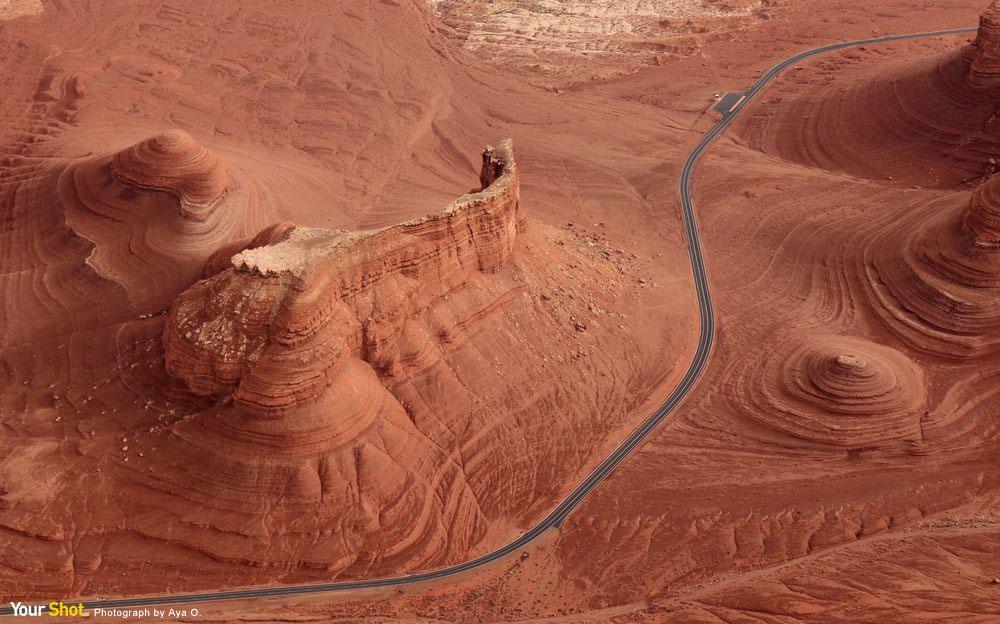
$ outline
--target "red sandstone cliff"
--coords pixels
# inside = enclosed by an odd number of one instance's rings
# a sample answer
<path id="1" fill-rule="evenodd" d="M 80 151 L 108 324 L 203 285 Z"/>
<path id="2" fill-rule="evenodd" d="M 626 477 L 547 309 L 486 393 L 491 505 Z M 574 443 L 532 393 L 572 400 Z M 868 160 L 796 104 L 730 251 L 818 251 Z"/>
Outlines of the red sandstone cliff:
<path id="1" fill-rule="evenodd" d="M 301 227 L 285 227 L 266 245 L 255 245 L 231 257 L 232 268 L 199 283 L 181 295 L 172 308 L 163 334 L 167 370 L 199 395 L 220 396 L 231 392 L 238 406 L 265 411 L 282 410 L 319 395 L 347 356 L 360 357 L 377 369 L 391 368 L 395 357 L 393 347 L 405 320 L 465 282 L 473 271 L 496 271 L 511 253 L 518 228 L 524 225 L 519 209 L 518 173 L 509 138 L 484 151 L 480 191 L 458 199 L 441 212 L 376 231 L 352 232 Z"/>
<path id="2" fill-rule="evenodd" d="M 568 438 L 590 447 L 631 408 L 626 384 L 618 385 L 606 397 L 597 380 L 622 377 L 633 358 L 611 338 L 617 325 L 592 319 L 588 328 L 579 322 L 584 313 L 622 319 L 623 267 L 608 261 L 610 253 L 539 224 L 526 231 L 519 203 L 519 176 L 509 139 L 484 151 L 479 191 L 457 199 L 440 212 L 381 229 L 352 232 L 277 223 L 252 238 L 226 244 L 206 261 L 202 279 L 180 295 L 165 320 L 162 339 L 164 371 L 178 381 L 174 390 L 195 408 L 155 439 L 133 443 L 143 453 L 122 474 L 126 490 L 144 511 L 134 528 L 147 538 L 182 543 L 213 558 L 247 566 L 369 574 L 372 569 L 416 569 L 457 560 L 520 510 L 518 501 L 537 498 L 538 484 L 553 474 L 577 470 L 580 458 Z M 607 414 L 595 419 L 582 406 L 590 402 L 608 403 Z M 575 270 L 568 286 L 561 286 L 566 266 Z M 604 353 L 583 359 L 601 341 Z"/>
<path id="3" fill-rule="evenodd" d="M 963 51 L 963 58 L 969 65 L 969 82 L 975 86 L 982 88 L 993 88 L 1000 87 L 1000 2 L 994 0 L 986 10 L 980 15 L 979 28 L 975 41 Z"/>
<path id="4" fill-rule="evenodd" d="M 274 582 L 383 576 L 461 561 L 506 541 L 540 517 L 604 454 L 653 388 L 667 387 L 692 348 L 693 304 L 666 292 L 689 275 L 679 228 L 662 227 L 662 162 L 675 156 L 674 131 L 657 108 L 614 98 L 564 98 L 455 59 L 423 3 L 313 2 L 290 8 L 242 4 L 127 7 L 87 2 L 47 4 L 44 18 L 5 24 L 1 46 L 18 69 L 3 75 L 2 142 L 0 260 L 5 306 L 0 306 L 0 413 L 6 433 L 0 441 L 0 524 L 4 534 L 0 586 L 8 597 L 132 594 Z M 232 287 L 234 305 L 247 302 L 235 288 L 245 280 L 276 305 L 258 360 L 242 361 L 232 383 L 200 395 L 165 367 L 165 313 L 179 298 L 195 303 L 199 280 Z M 519 234 L 512 254 L 489 213 L 468 220 L 469 211 L 412 221 L 413 216 L 438 211 L 471 186 L 469 150 L 483 136 L 510 131 L 531 140 L 531 207 L 539 220 Z M 298 246 L 308 227 L 369 231 L 358 236 L 320 230 L 334 257 L 311 258 L 302 266 L 316 281 L 289 271 L 271 277 L 233 267 L 231 257 L 242 252 L 255 263 Z M 483 186 L 503 187 L 503 158 L 496 158 Z M 358 254 L 351 265 L 335 257 L 343 250 Z M 206 321 L 232 318 L 198 309 Z M 331 275 L 359 290 L 346 295 Z M 200 335 L 234 331 L 204 326 Z"/>

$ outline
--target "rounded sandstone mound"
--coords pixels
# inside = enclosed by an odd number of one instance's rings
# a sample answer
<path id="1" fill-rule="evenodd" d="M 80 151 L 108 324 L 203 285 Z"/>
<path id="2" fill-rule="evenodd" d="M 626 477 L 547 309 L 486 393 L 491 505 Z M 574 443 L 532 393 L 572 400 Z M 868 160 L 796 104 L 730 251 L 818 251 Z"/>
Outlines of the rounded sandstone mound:
<path id="1" fill-rule="evenodd" d="M 860 337 L 822 335 L 795 338 L 779 346 L 762 366 L 758 361 L 748 363 L 738 380 L 739 391 L 735 395 L 741 408 L 755 420 L 799 440 L 837 447 L 857 447 L 904 439 L 918 434 L 922 408 L 926 400 L 921 370 L 901 352 Z"/>
<path id="2" fill-rule="evenodd" d="M 993 351 L 1000 345 L 1000 309 L 996 304 L 1000 289 L 1000 176 L 994 176 L 979 186 L 965 205 L 950 198 L 930 202 L 875 238 L 865 251 L 864 260 L 869 277 L 867 283 L 874 296 L 874 310 L 891 330 L 920 350 L 951 359 L 962 359 Z"/>
<path id="3" fill-rule="evenodd" d="M 87 262 L 126 288 L 132 301 L 141 301 L 152 309 L 161 309 L 200 277 L 206 260 L 222 246 L 247 238 L 271 219 L 265 191 L 238 166 L 232 167 L 221 157 L 194 140 L 187 132 L 171 129 L 115 151 L 70 161 L 59 173 L 57 189 L 67 225 L 95 246 Z"/>
<path id="4" fill-rule="evenodd" d="M 971 245 L 966 250 L 972 254 L 979 252 L 993 252 L 1000 251 L 1000 176 L 993 176 L 989 180 L 978 186 L 974 192 L 964 216 L 964 223 L 971 236 Z"/>
<path id="5" fill-rule="evenodd" d="M 187 133 L 181 130 L 170 130 L 145 140 L 115 154 L 112 161 L 112 170 L 115 176 L 124 182 L 144 188 L 165 191 L 175 195 L 180 202 L 182 215 L 193 220 L 204 220 L 207 216 L 207 209 L 221 197 L 230 184 L 227 164 L 215 154 L 199 144 Z"/>

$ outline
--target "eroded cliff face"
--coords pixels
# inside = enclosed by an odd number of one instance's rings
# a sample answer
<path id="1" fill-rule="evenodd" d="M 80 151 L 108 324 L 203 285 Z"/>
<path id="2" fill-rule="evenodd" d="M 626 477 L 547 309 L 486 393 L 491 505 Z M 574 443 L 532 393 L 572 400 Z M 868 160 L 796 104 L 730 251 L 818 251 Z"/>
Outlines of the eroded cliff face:
<path id="1" fill-rule="evenodd" d="M 348 356 L 362 359 L 378 371 L 390 371 L 399 357 L 395 347 L 405 322 L 465 283 L 473 272 L 495 272 L 510 256 L 518 229 L 525 223 L 519 209 L 519 179 L 510 139 L 484 150 L 480 191 L 458 199 L 441 212 L 379 230 L 358 232 L 289 226 L 264 232 L 268 244 L 253 244 L 231 257 L 232 267 L 194 286 L 181 295 L 171 309 L 164 333 L 166 369 L 199 395 L 219 397 L 231 395 L 237 406 L 253 411 L 276 412 L 317 398 Z"/>
<path id="2" fill-rule="evenodd" d="M 1000 87 L 1000 2 L 994 0 L 986 10 L 980 16 L 978 32 L 975 41 L 963 51 L 963 58 L 969 65 L 969 80 L 972 85 L 982 88 L 993 89 Z"/>
<path id="3" fill-rule="evenodd" d="M 453 563 L 494 535 L 509 536 L 508 523 L 549 505 L 559 494 L 550 484 L 568 484 L 590 455 L 578 449 L 594 447 L 636 407 L 632 382 L 600 385 L 600 378 L 630 380 L 636 342 L 620 340 L 621 320 L 638 283 L 608 248 L 538 222 L 527 229 L 520 207 L 519 174 L 509 139 L 484 150 L 479 191 L 458 198 L 439 212 L 381 229 L 353 232 L 276 223 L 250 238 L 228 242 L 205 261 L 201 280 L 179 295 L 165 318 L 160 343 L 171 398 L 186 403 L 184 415 L 128 444 L 128 464 L 118 469 L 121 488 L 140 512 L 128 525 L 145 539 L 170 542 L 236 566 L 243 574 L 330 573 L 367 576 Z M 590 416 L 591 405 L 601 405 L 602 418 Z"/>

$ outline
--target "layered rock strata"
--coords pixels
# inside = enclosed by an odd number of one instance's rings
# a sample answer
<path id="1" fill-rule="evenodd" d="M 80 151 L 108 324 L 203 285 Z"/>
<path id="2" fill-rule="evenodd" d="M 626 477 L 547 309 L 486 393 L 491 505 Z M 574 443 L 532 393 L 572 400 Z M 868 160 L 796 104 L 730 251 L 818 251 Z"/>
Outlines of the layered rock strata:
<path id="1" fill-rule="evenodd" d="M 952 359 L 972 357 L 996 350 L 1000 343 L 1000 311 L 996 304 L 1000 291 L 1000 176 L 994 176 L 977 187 L 963 209 L 950 200 L 933 203 L 884 233 L 871 249 L 868 260 L 870 276 L 869 283 L 880 303 L 876 309 L 890 327 L 916 348 Z"/>
<path id="2" fill-rule="evenodd" d="M 926 399 L 922 373 L 918 366 L 901 352 L 860 337 L 829 335 L 809 335 L 791 339 L 780 344 L 769 356 L 766 362 L 748 364 L 737 378 L 736 406 L 759 423 L 782 432 L 799 441 L 831 447 L 863 447 L 910 438 L 919 433 L 919 422 Z"/>
<path id="3" fill-rule="evenodd" d="M 199 283 L 180 296 L 172 308 L 163 334 L 167 372 L 183 380 L 194 393 L 207 396 L 232 395 L 237 406 L 259 412 L 278 412 L 319 395 L 347 357 L 360 357 L 378 370 L 390 369 L 394 360 L 394 345 L 405 320 L 467 280 L 471 272 L 496 271 L 511 253 L 517 230 L 523 222 L 518 207 L 518 174 L 509 139 L 483 152 L 482 190 L 456 200 L 442 212 L 374 231 L 352 232 L 302 227 L 282 227 L 279 235 L 267 233 L 268 244 L 254 246 L 232 256 L 232 268 Z"/>
<path id="4" fill-rule="evenodd" d="M 987 9 L 980 16 L 979 27 L 975 41 L 963 52 L 963 57 L 969 65 L 969 82 L 976 87 L 987 89 L 995 89 L 1000 87 L 1000 2 L 994 0 Z"/>
<path id="5" fill-rule="evenodd" d="M 0 183 L 0 207 L 5 210 L 7 227 L 4 237 L 5 287 L 26 295 L 12 298 L 12 310 L 0 318 L 0 339 L 8 346 L 65 335 L 87 327 L 112 325 L 165 310 L 179 293 L 199 278 L 207 259 L 221 245 L 247 236 L 269 220 L 261 193 L 253 183 L 183 131 L 175 130 L 151 137 L 119 151 L 73 159 L 26 159 L 7 169 Z M 32 206 L 25 215 L 22 206 Z"/>
<path id="6" fill-rule="evenodd" d="M 200 276 L 207 258 L 221 246 L 259 229 L 266 212 L 261 192 L 252 181 L 234 172 L 225 161 L 181 130 L 170 130 L 137 143 L 115 153 L 71 162 L 60 176 L 59 191 L 69 225 L 80 235 L 93 242 L 95 249 L 88 261 L 103 275 L 122 285 L 134 301 L 140 301 L 158 311 L 168 306 L 171 300 Z"/>
<path id="7" fill-rule="evenodd" d="M 195 142 L 189 134 L 180 130 L 171 130 L 143 141 L 115 154 L 111 162 L 111 170 L 114 176 L 125 183 L 145 189 L 168 192 L 178 199 L 181 216 L 194 221 L 205 221 L 209 216 L 211 206 L 217 202 L 230 185 L 227 165 L 214 153 Z"/>
<path id="8" fill-rule="evenodd" d="M 884 63 L 878 50 L 865 48 L 844 51 L 837 57 L 826 57 L 809 65 L 807 71 L 787 73 L 752 112 L 737 123 L 738 132 L 755 148 L 795 162 L 841 172 L 889 186 L 932 188 L 959 188 L 973 185 L 1000 169 L 1000 126 L 996 113 L 996 99 L 1000 83 L 1000 5 L 994 3 L 982 14 L 975 42 L 958 49 L 910 61 Z"/>
<path id="9" fill-rule="evenodd" d="M 154 473 L 132 473 L 128 479 L 151 513 L 170 515 L 169 521 L 143 526 L 144 535 L 185 543 L 216 558 L 252 565 L 362 571 L 375 560 L 393 560 L 409 566 L 429 565 L 465 551 L 484 536 L 488 524 L 481 503 L 449 448 L 456 440 L 447 428 L 434 439 L 417 425 L 412 402 L 434 401 L 434 418 L 473 408 L 445 351 L 472 339 L 479 318 L 507 305 L 509 282 L 486 277 L 505 265 L 524 220 L 519 209 L 519 178 L 509 139 L 484 151 L 480 191 L 457 199 L 441 212 L 379 230 L 352 232 L 275 223 L 251 239 L 226 244 L 205 263 L 205 278 L 180 295 L 166 318 L 162 341 L 166 371 L 199 400 L 208 399 L 215 404 L 176 423 L 165 437 L 143 452 Z M 278 529 L 262 529 L 262 509 Z M 316 534 L 337 536 L 316 545 Z M 443 538 L 439 527 L 451 527 Z"/>

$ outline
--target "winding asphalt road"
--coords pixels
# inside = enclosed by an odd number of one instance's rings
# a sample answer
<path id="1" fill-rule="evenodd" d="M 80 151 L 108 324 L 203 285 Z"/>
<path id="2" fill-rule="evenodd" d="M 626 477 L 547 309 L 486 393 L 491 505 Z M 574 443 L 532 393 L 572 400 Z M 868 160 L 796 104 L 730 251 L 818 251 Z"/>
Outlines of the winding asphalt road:
<path id="1" fill-rule="evenodd" d="M 695 354 L 685 375 L 663 404 L 623 441 L 619 447 L 609 456 L 547 516 L 531 529 L 513 541 L 489 553 L 466 562 L 435 570 L 397 577 L 310 584 L 253 588 L 170 595 L 84 601 L 85 608 L 132 608 L 167 605 L 187 605 L 207 602 L 285 596 L 293 596 L 412 585 L 441 579 L 480 568 L 521 550 L 549 530 L 560 526 L 573 510 L 611 474 L 676 408 L 687 397 L 705 368 L 713 345 L 715 322 L 707 275 L 691 197 L 691 181 L 696 164 L 709 146 L 772 80 L 790 66 L 810 57 L 847 48 L 929 37 L 952 35 L 975 32 L 975 27 L 891 36 L 826 45 L 792 56 L 771 68 L 745 93 L 745 97 L 721 118 L 700 140 L 685 161 L 681 174 L 679 190 L 689 254 L 701 319 L 700 333 Z M 14 610 L 10 606 L 0 608 L 0 615 L 12 615 Z"/>

